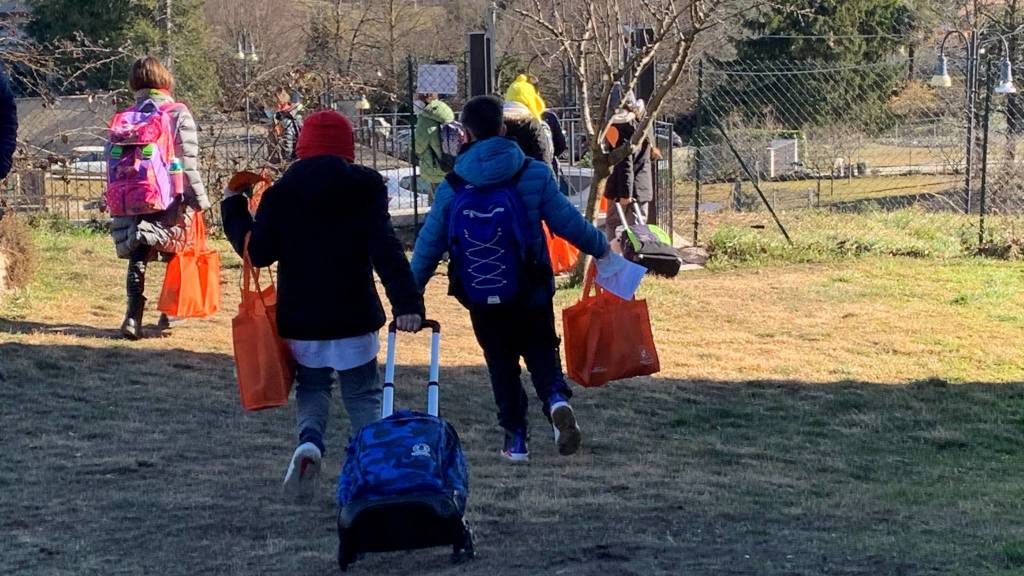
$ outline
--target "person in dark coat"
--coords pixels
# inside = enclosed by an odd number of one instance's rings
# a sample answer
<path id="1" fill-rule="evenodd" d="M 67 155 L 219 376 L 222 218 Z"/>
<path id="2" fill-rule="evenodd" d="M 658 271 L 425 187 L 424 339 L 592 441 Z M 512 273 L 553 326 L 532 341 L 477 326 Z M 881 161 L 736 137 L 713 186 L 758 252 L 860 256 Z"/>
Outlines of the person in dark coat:
<path id="1" fill-rule="evenodd" d="M 608 239 L 613 242 L 617 237 L 618 228 L 623 224 L 612 202 L 618 203 L 622 208 L 627 220 L 626 225 L 646 224 L 649 203 L 654 200 L 653 171 L 653 159 L 656 153 L 653 147 L 653 137 L 649 132 L 640 142 L 636 150 L 625 159 L 614 166 L 605 190 L 605 196 L 609 201 L 605 229 Z M 612 117 L 611 124 L 617 131 L 617 142 L 610 143 L 615 147 L 626 145 L 638 129 L 644 110 L 643 102 L 628 98 L 624 102 L 624 107 Z"/>
<path id="2" fill-rule="evenodd" d="M 386 316 L 375 285 L 374 272 L 381 278 L 399 330 L 418 331 L 424 314 L 424 302 L 389 217 L 386 181 L 377 171 L 354 163 L 354 131 L 349 119 L 334 111 L 324 110 L 307 117 L 295 151 L 298 158 L 275 184 L 265 191 L 253 218 L 243 190 L 227 190 L 222 205 L 224 230 L 236 252 L 242 254 L 248 236 L 248 254 L 254 267 L 266 267 L 278 263 L 277 326 L 297 364 L 296 389 L 298 442 L 283 483 L 287 494 L 299 501 L 311 499 L 323 456 L 333 379 L 337 376 L 353 433 L 381 416 L 382 391 L 377 368 L 378 332 L 386 323 Z"/>
<path id="3" fill-rule="evenodd" d="M 522 103 L 511 101 L 506 101 L 503 106 L 503 115 L 506 132 L 505 137 L 516 141 L 526 156 L 541 161 L 551 167 L 554 158 L 551 138 L 544 123 L 533 116 L 530 110 Z"/>
<path id="4" fill-rule="evenodd" d="M 303 106 L 297 93 L 293 94 L 285 88 L 281 88 L 276 95 L 276 109 L 272 118 L 272 128 L 271 133 L 274 140 L 275 146 L 272 152 L 272 162 L 279 164 L 285 164 L 295 159 L 295 150 L 302 125 Z"/>
<path id="5" fill-rule="evenodd" d="M 566 136 L 562 128 L 558 116 L 551 110 L 545 110 L 541 117 L 549 129 L 552 145 L 552 153 L 553 157 L 552 164 L 553 169 L 556 175 L 560 174 L 560 169 L 558 159 L 568 148 Z"/>
<path id="6" fill-rule="evenodd" d="M 17 145 L 18 118 L 15 98 L 6 74 L 0 68 L 0 180 L 5 179 L 13 167 L 13 158 Z"/>
<path id="7" fill-rule="evenodd" d="M 160 256 L 167 259 L 188 247 L 188 232 L 197 214 L 211 207 L 199 169 L 199 152 L 198 129 L 193 116 L 186 106 L 176 102 L 172 95 L 175 82 L 171 72 L 156 58 L 148 56 L 138 59 L 132 66 L 129 81 L 130 88 L 134 91 L 137 106 L 151 100 L 161 108 L 168 107 L 174 129 L 174 156 L 181 160 L 185 177 L 183 194 L 166 211 L 140 216 L 116 216 L 112 218 L 111 233 L 118 258 L 128 259 L 127 286 L 127 311 L 121 327 L 122 336 L 135 341 L 142 337 L 142 318 L 147 300 L 144 295 L 147 264 Z M 170 328 L 171 320 L 162 313 L 158 325 L 162 329 Z"/>

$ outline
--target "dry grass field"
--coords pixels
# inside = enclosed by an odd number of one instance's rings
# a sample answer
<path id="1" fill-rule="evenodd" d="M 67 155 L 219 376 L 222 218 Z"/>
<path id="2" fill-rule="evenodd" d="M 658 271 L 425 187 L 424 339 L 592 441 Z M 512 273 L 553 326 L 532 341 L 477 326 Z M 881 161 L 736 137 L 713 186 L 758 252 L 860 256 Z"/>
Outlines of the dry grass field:
<path id="1" fill-rule="evenodd" d="M 544 428 L 534 428 L 530 465 L 509 467 L 496 456 L 500 440 L 482 359 L 462 310 L 445 295 L 445 278 L 438 278 L 427 295 L 430 314 L 443 322 L 442 412 L 460 431 L 472 469 L 469 519 L 477 532 L 479 559 L 451 567 L 444 549 L 370 556 L 354 566 L 353 574 L 482 574 L 981 575 L 1024 573 L 1024 359 L 1024 299 L 1020 264 L 961 258 L 931 259 L 868 256 L 831 263 L 725 269 L 645 282 L 664 370 L 661 375 L 578 392 L 575 403 L 586 438 L 580 455 L 559 458 Z M 335 573 L 333 485 L 348 428 L 339 408 L 335 412 L 322 494 L 311 507 L 282 503 L 277 490 L 293 445 L 291 408 L 248 414 L 240 410 L 233 378 L 229 322 L 237 300 L 238 258 L 224 253 L 224 311 L 211 320 L 186 323 L 171 334 L 131 344 L 116 338 L 123 305 L 123 269 L 106 236 L 91 233 L 39 231 L 40 270 L 34 283 L 0 305 L 0 575 L 325 575 Z M 400 401 L 420 406 L 427 340 L 401 339 Z M 560 306 L 573 302 L 579 292 L 567 291 L 558 296 Z M 154 273 L 148 290 L 156 298 L 162 274 Z"/>

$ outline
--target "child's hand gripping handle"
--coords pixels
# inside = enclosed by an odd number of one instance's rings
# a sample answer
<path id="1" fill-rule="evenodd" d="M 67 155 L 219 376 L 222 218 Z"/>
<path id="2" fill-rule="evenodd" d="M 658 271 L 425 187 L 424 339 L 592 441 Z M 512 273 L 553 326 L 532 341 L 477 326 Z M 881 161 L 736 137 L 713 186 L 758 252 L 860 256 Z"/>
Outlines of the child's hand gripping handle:
<path id="1" fill-rule="evenodd" d="M 427 414 L 438 417 L 439 411 L 439 353 L 441 326 L 439 322 L 431 320 L 424 320 L 422 326 L 431 330 L 431 352 L 428 387 Z M 389 325 L 388 330 L 387 346 L 382 408 L 382 418 L 386 418 L 393 414 L 394 410 L 395 354 L 395 347 L 398 329 L 396 321 L 392 321 Z"/>

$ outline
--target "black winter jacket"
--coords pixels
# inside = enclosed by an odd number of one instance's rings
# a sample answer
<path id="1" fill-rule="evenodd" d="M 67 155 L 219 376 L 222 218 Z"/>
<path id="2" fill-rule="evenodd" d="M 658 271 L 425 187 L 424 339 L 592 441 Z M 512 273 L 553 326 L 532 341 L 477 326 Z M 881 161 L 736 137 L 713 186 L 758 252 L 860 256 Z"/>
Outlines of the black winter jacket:
<path id="1" fill-rule="evenodd" d="M 649 134 L 641 142 L 636 152 L 614 166 L 610 177 L 605 189 L 605 196 L 610 199 L 616 199 L 630 198 L 640 202 L 651 202 L 654 198 L 652 148 L 652 140 Z M 637 126 L 634 122 L 613 124 L 619 131 L 620 142 L 624 142 L 633 137 Z"/>
<path id="2" fill-rule="evenodd" d="M 13 165 L 13 158 L 17 145 L 18 121 L 15 98 L 6 75 L 0 70 L 0 180 L 7 177 Z"/>
<path id="3" fill-rule="evenodd" d="M 541 161 L 550 166 L 554 159 L 551 139 L 548 135 L 542 122 L 529 114 L 523 115 L 510 116 L 506 109 L 504 121 L 506 129 L 506 137 L 517 142 L 526 156 Z"/>
<path id="4" fill-rule="evenodd" d="M 378 330 L 385 324 L 386 318 L 374 281 L 374 269 L 381 278 L 395 315 L 424 314 L 423 300 L 415 283 L 404 250 L 391 224 L 386 185 L 380 174 L 366 167 L 351 164 L 337 156 L 319 156 L 296 161 L 277 182 L 265 192 L 254 219 L 250 215 L 246 196 L 227 197 L 221 204 L 225 231 L 235 250 L 241 255 L 246 235 L 250 230 L 249 255 L 254 266 L 265 267 L 278 262 L 278 327 L 281 337 L 298 340 L 332 340 L 358 336 Z"/>

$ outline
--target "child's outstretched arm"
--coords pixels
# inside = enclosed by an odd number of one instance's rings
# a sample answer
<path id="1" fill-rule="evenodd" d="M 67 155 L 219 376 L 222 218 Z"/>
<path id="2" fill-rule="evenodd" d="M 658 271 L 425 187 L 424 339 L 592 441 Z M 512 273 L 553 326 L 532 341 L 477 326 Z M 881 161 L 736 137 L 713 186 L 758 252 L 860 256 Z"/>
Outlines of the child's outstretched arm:
<path id="1" fill-rule="evenodd" d="M 245 244 L 246 236 L 251 233 L 248 249 L 251 262 L 256 267 L 267 267 L 279 260 L 279 245 L 275 219 L 276 212 L 274 208 L 279 192 L 279 183 L 272 186 L 265 192 L 255 217 L 250 214 L 248 198 L 239 191 L 227 191 L 221 203 L 222 218 L 225 233 L 237 254 L 241 257 Z"/>
<path id="2" fill-rule="evenodd" d="M 450 184 L 444 180 L 438 187 L 435 193 L 434 202 L 416 241 L 412 262 L 412 270 L 418 288 L 423 291 L 436 270 L 438 264 L 445 253 L 449 250 L 448 241 L 447 211 L 454 194 Z"/>
<path id="3" fill-rule="evenodd" d="M 559 189 L 558 184 L 549 170 L 541 202 L 541 216 L 553 233 L 566 240 L 586 254 L 599 258 L 605 255 L 609 250 L 609 245 L 605 235 L 584 218 L 578 210 Z"/>

